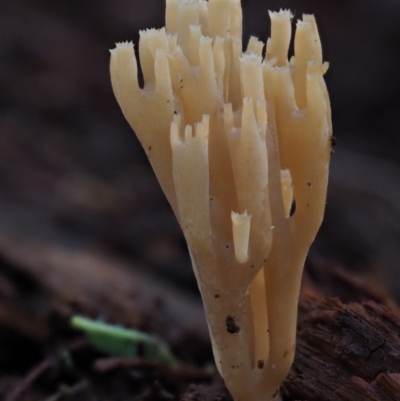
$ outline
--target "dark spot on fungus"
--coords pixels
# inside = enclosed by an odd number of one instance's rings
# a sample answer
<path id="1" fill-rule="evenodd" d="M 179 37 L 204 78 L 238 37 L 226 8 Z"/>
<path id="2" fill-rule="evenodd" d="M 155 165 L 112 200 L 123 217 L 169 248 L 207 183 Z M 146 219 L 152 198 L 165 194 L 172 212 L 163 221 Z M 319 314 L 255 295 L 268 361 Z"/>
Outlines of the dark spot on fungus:
<path id="1" fill-rule="evenodd" d="M 152 148 L 150 145 L 148 148 L 149 152 Z"/>
<path id="2" fill-rule="evenodd" d="M 176 109 L 174 112 L 175 116 L 177 113 Z"/>
<path id="3" fill-rule="evenodd" d="M 167 100 L 167 103 L 170 103 L 170 100 Z"/>
<path id="4" fill-rule="evenodd" d="M 293 200 L 290 211 L 289 216 L 292 217 L 296 211 L 296 202 L 297 201 Z"/>
<path id="5" fill-rule="evenodd" d="M 264 365 L 264 360 L 258 360 L 257 365 L 259 369 L 263 369 Z"/>
<path id="6" fill-rule="evenodd" d="M 308 202 L 307 207 L 308 209 L 310 205 L 310 204 Z"/>
<path id="7" fill-rule="evenodd" d="M 213 201 L 213 197 L 210 197 L 210 200 Z"/>
<path id="8" fill-rule="evenodd" d="M 227 331 L 232 334 L 235 334 L 239 332 L 240 331 L 240 327 L 236 325 L 235 320 L 232 316 L 227 316 L 226 323 Z"/>
<path id="9" fill-rule="evenodd" d="M 312 184 L 313 183 L 309 182 L 307 184 L 310 188 Z"/>
<path id="10" fill-rule="evenodd" d="M 334 147 L 336 146 L 337 142 L 337 140 L 335 136 L 331 136 L 330 138 L 331 146 Z"/>
<path id="11" fill-rule="evenodd" d="M 220 297 L 219 294 L 215 294 L 214 297 L 215 298 L 219 298 Z"/>
<path id="12" fill-rule="evenodd" d="M 267 260 L 268 259 L 264 259 L 264 264 Z"/>
<path id="13" fill-rule="evenodd" d="M 226 249 L 229 249 L 229 245 L 226 245 Z"/>
<path id="14" fill-rule="evenodd" d="M 251 268 L 254 268 L 254 265 L 251 265 Z"/>

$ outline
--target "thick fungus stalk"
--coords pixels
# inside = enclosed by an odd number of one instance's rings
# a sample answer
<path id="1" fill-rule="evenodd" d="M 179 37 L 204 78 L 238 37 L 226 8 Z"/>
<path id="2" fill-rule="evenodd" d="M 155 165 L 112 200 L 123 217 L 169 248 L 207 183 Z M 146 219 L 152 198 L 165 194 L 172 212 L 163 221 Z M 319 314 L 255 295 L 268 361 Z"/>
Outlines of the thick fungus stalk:
<path id="1" fill-rule="evenodd" d="M 145 30 L 140 33 L 139 56 L 145 87 L 139 88 L 137 61 L 132 43 L 120 43 L 111 52 L 111 75 L 114 92 L 126 118 L 138 136 L 185 235 L 206 311 L 216 364 L 235 401 L 267 401 L 279 398 L 279 387 L 289 371 L 294 357 L 298 295 L 304 261 L 322 220 L 325 206 L 332 133 L 329 98 L 323 77 L 328 65 L 323 63 L 321 45 L 314 17 L 306 14 L 298 23 L 294 43 L 294 56 L 288 59 L 292 14 L 288 11 L 270 12 L 271 34 L 263 57 L 264 44 L 252 36 L 244 52 L 242 46 L 242 13 L 240 0 L 167 0 L 166 28 Z"/>

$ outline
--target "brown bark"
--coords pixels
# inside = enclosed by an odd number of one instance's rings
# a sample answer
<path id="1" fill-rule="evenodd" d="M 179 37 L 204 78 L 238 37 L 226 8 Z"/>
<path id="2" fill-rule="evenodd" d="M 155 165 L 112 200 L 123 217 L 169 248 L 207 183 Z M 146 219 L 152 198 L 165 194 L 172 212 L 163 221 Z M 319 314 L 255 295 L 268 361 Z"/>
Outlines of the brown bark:
<path id="1" fill-rule="evenodd" d="M 291 399 L 314 401 L 374 400 L 391 400 L 400 399 L 399 387 L 400 383 L 400 316 L 386 306 L 380 305 L 373 301 L 345 304 L 334 298 L 325 298 L 305 293 L 299 307 L 298 344 L 293 368 L 284 385 L 285 393 Z"/>

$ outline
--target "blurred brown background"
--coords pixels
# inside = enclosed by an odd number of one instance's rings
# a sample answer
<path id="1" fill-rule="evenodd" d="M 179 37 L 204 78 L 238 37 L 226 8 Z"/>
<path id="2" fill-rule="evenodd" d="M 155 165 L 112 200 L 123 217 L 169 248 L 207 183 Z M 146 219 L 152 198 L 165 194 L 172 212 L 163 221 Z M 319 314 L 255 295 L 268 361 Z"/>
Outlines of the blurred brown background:
<path id="1" fill-rule="evenodd" d="M 163 26 L 164 0 L 71 0 L 67 1 L 31 0 L 3 0 L 0 15 L 0 230 L 2 234 L 53 242 L 72 249 L 95 248 L 122 258 L 186 289 L 196 289 L 185 245 L 178 226 L 138 143 L 122 115 L 112 94 L 108 74 L 109 49 L 118 41 L 131 39 L 137 44 L 139 28 Z M 335 135 L 339 143 L 333 158 L 326 218 L 311 254 L 340 262 L 347 267 L 367 274 L 382 282 L 400 299 L 400 159 L 400 81 L 398 72 L 400 61 L 400 1 L 390 0 L 244 0 L 245 41 L 251 33 L 265 40 L 269 31 L 268 9 L 291 8 L 297 20 L 303 12 L 316 14 L 323 42 L 324 56 L 330 63 L 327 79 L 332 103 Z"/>

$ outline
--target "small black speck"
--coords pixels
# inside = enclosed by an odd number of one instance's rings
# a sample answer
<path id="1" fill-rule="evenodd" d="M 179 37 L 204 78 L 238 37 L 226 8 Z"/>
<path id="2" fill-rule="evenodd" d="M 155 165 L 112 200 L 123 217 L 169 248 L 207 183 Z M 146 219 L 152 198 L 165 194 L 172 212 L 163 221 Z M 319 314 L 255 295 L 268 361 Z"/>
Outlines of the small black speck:
<path id="1" fill-rule="evenodd" d="M 264 259 L 264 264 L 267 260 L 268 259 Z"/>
<path id="2" fill-rule="evenodd" d="M 289 215 L 290 215 L 291 218 L 295 213 L 296 211 L 296 202 L 297 201 L 293 200 L 290 211 Z"/>
<path id="3" fill-rule="evenodd" d="M 150 145 L 148 148 L 149 152 L 152 148 Z"/>
<path id="4" fill-rule="evenodd" d="M 254 265 L 251 265 L 251 268 L 254 268 Z"/>
<path id="5" fill-rule="evenodd" d="M 306 184 L 310 187 L 313 185 L 311 184 L 313 183 L 309 182 Z"/>
<path id="6" fill-rule="evenodd" d="M 337 142 L 337 140 L 335 136 L 331 136 L 330 138 L 331 146 L 334 147 L 336 146 Z"/>
<path id="7" fill-rule="evenodd" d="M 174 114 L 177 114 L 177 111 L 175 109 Z"/>
<path id="8" fill-rule="evenodd" d="M 257 365 L 259 369 L 263 369 L 264 365 L 264 360 L 258 360 Z"/>
<path id="9" fill-rule="evenodd" d="M 309 208 L 310 204 L 307 204 L 307 208 Z"/>
<path id="10" fill-rule="evenodd" d="M 238 333 L 240 331 L 240 327 L 236 325 L 235 320 L 232 316 L 227 316 L 226 320 L 226 324 L 227 330 L 229 333 L 234 334 Z"/>
<path id="11" fill-rule="evenodd" d="M 211 196 L 210 200 L 213 201 L 213 198 Z"/>
<path id="12" fill-rule="evenodd" d="M 182 77 L 180 80 L 180 83 L 184 82 L 183 81 Z"/>
<path id="13" fill-rule="evenodd" d="M 180 89 L 183 89 L 183 86 L 181 86 Z"/>
<path id="14" fill-rule="evenodd" d="M 271 332 L 269 331 L 271 330 L 267 329 L 267 333 Z"/>
<path id="15" fill-rule="evenodd" d="M 214 297 L 215 298 L 219 298 L 220 297 L 219 294 L 215 294 Z"/>
<path id="16" fill-rule="evenodd" d="M 229 249 L 229 245 L 226 245 L 226 249 Z"/>
<path id="17" fill-rule="evenodd" d="M 167 103 L 170 103 L 170 100 L 167 100 Z"/>

